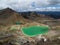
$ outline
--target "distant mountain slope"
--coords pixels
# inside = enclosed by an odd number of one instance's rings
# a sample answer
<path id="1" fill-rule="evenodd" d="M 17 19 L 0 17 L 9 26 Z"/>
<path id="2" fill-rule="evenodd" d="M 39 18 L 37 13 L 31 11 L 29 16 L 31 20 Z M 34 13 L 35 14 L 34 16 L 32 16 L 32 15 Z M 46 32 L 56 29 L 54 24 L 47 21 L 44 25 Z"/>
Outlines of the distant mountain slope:
<path id="1" fill-rule="evenodd" d="M 17 12 L 9 8 L 7 8 L 0 11 L 0 24 L 6 24 L 4 25 L 13 24 L 17 22 L 17 21 L 21 21 L 25 19 Z"/>
<path id="2" fill-rule="evenodd" d="M 7 8 L 6 9 L 0 10 L 0 19 L 4 19 L 9 17 L 13 14 L 14 14 L 15 11 L 11 10 L 13 9 Z"/>
<path id="3" fill-rule="evenodd" d="M 35 13 L 42 14 L 48 15 L 54 18 L 59 19 L 60 17 L 60 11 L 44 11 L 40 12 L 37 12 Z"/>
<path id="4" fill-rule="evenodd" d="M 30 19 L 38 19 L 36 18 L 43 19 L 49 19 L 47 18 L 51 19 L 53 18 L 48 15 L 43 14 L 39 14 L 36 12 L 21 12 L 23 13 L 19 13 L 25 18 Z"/>

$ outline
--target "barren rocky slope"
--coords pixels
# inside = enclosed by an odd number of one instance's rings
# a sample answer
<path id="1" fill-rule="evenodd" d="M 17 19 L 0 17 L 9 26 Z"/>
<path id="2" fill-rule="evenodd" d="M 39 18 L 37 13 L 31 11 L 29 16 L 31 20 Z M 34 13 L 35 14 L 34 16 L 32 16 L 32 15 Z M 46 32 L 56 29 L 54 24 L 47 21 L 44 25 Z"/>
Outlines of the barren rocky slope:
<path id="1" fill-rule="evenodd" d="M 42 14 L 38 14 L 34 12 L 32 12 L 25 14 L 27 13 L 19 13 L 9 8 L 7 8 L 0 11 L 0 45 L 56 45 L 54 44 L 59 45 L 60 45 L 60 19 L 55 19 L 49 16 Z M 21 28 L 25 27 L 29 27 L 27 26 L 49 26 L 50 28 L 50 30 L 47 34 L 43 35 L 42 34 L 42 39 L 40 39 L 41 37 L 40 38 L 41 35 L 34 37 L 29 37 L 25 35 L 22 33 Z M 15 29 L 16 30 L 12 30 L 13 26 Z M 43 41 L 46 39 L 47 39 L 47 41 Z M 20 22 L 17 24 L 15 23 Z M 56 39 L 56 40 L 55 41 L 55 39 Z"/>

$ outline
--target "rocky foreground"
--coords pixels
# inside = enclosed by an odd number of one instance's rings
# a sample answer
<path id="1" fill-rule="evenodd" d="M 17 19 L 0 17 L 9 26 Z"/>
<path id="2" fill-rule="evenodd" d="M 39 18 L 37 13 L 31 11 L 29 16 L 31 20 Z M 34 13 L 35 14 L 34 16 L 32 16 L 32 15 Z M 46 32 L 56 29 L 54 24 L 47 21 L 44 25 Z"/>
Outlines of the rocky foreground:
<path id="1" fill-rule="evenodd" d="M 59 34 L 58 31 L 52 30 L 54 31 L 51 30 L 47 33 L 43 35 L 38 35 L 34 37 L 31 37 L 24 35 L 21 28 L 31 26 L 31 25 L 34 26 L 32 25 L 40 26 L 44 24 L 39 25 L 39 23 L 32 22 L 34 23 L 31 23 L 23 25 L 13 25 L 4 27 L 1 31 L 0 29 L 0 45 L 60 45 L 60 34 L 59 36 L 60 32 Z M 48 25 L 43 25 L 46 26 Z M 15 29 L 14 30 L 14 28 L 15 28 Z"/>

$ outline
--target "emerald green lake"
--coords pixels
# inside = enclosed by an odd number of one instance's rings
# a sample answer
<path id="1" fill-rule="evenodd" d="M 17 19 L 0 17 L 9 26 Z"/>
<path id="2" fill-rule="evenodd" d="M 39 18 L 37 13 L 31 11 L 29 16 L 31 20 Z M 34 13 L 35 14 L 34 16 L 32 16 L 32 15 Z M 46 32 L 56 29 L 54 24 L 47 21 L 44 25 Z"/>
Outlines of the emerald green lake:
<path id="1" fill-rule="evenodd" d="M 49 31 L 49 27 L 45 26 L 29 26 L 31 27 L 26 27 L 22 28 L 22 32 L 26 35 L 31 36 L 35 36 L 40 34 L 44 34 L 48 32 Z"/>

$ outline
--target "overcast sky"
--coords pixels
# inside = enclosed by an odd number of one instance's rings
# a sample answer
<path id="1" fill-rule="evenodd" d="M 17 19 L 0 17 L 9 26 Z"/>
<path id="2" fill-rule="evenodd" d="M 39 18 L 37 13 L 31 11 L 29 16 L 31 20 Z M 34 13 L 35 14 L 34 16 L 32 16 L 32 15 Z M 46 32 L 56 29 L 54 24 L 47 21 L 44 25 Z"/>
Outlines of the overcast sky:
<path id="1" fill-rule="evenodd" d="M 60 10 L 60 0 L 0 0 L 0 9 L 3 9 L 9 7 L 17 11 L 28 11 L 28 10 L 32 11 L 36 11 L 41 10 L 42 11 L 49 10 L 53 10 L 51 9 L 56 10 Z"/>

